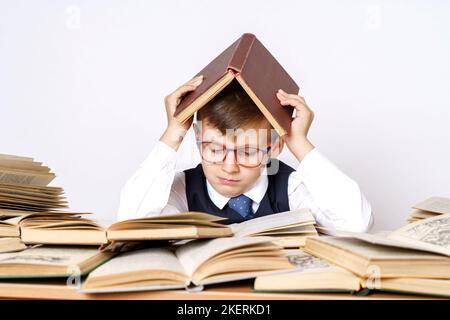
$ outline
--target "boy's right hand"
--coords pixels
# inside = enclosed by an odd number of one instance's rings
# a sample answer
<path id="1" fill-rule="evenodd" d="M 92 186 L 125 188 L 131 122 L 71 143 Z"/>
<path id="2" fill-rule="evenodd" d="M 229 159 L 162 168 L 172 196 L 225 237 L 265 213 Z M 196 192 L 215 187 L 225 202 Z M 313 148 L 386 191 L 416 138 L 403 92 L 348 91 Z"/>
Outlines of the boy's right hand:
<path id="1" fill-rule="evenodd" d="M 165 103 L 167 118 L 167 126 L 166 130 L 161 137 L 160 140 L 164 142 L 176 150 L 177 150 L 183 139 L 186 133 L 189 129 L 192 124 L 193 120 L 193 116 L 182 124 L 180 124 L 174 116 L 175 111 L 183 96 L 187 93 L 194 90 L 201 84 L 203 80 L 203 75 L 198 76 L 193 78 L 178 88 L 173 92 L 165 97 L 164 101 Z"/>

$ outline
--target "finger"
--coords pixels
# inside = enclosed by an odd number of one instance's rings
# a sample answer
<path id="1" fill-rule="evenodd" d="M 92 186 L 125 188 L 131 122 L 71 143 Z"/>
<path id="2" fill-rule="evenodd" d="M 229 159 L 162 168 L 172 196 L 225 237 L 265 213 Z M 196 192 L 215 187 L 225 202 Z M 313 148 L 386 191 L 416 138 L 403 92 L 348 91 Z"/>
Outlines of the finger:
<path id="1" fill-rule="evenodd" d="M 184 85 L 178 88 L 178 89 L 174 91 L 173 96 L 176 97 L 180 97 L 184 95 L 188 92 L 190 91 L 194 91 L 197 87 L 196 85 Z"/>
<path id="2" fill-rule="evenodd" d="M 280 100 L 280 104 L 284 106 L 292 106 L 294 107 L 298 110 L 309 110 L 309 108 L 304 104 L 300 101 L 298 99 L 288 98 L 289 99 L 284 99 Z"/>
<path id="3" fill-rule="evenodd" d="M 282 103 L 282 105 L 290 105 L 294 106 L 301 105 L 305 108 L 309 110 L 309 108 L 305 102 L 303 100 L 299 99 L 298 100 L 298 96 L 293 96 L 289 97 L 280 95 L 277 95 L 280 101 L 280 102 L 289 100 L 291 102 L 287 104 L 286 103 Z"/>
<path id="4" fill-rule="evenodd" d="M 197 76 L 191 79 L 184 84 L 184 85 L 188 85 L 198 83 L 200 84 L 203 80 L 203 75 L 198 75 L 200 76 Z"/>
<path id="5" fill-rule="evenodd" d="M 281 89 L 278 89 L 280 90 L 276 93 L 283 97 L 287 98 L 291 98 L 300 100 L 301 102 L 306 104 L 304 97 L 298 95 L 292 94 L 288 94 Z"/>
<path id="6" fill-rule="evenodd" d="M 277 96 L 280 101 L 290 100 L 291 101 L 297 101 L 298 103 L 306 105 L 306 103 L 300 99 L 296 98 L 295 96 L 291 96 L 279 94 L 277 92 Z"/>
<path id="7" fill-rule="evenodd" d="M 180 102 L 182 97 L 186 95 L 188 92 L 193 91 L 198 87 L 194 85 L 184 85 L 175 90 L 175 91 L 165 98 L 165 101 L 170 105 L 174 105 L 176 106 Z"/>
<path id="8" fill-rule="evenodd" d="M 309 116 L 313 117 L 314 115 L 312 111 L 304 104 L 295 99 L 285 99 L 287 100 L 283 100 L 280 102 L 282 106 L 293 106 L 295 109 L 295 118 L 300 117 L 309 117 Z"/>

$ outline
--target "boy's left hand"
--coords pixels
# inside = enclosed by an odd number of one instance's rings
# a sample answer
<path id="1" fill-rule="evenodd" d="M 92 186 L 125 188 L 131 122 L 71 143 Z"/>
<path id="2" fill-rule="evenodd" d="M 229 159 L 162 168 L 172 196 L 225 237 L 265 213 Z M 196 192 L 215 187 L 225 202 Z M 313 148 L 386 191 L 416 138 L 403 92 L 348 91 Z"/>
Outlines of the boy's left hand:
<path id="1" fill-rule="evenodd" d="M 307 136 L 308 132 L 314 118 L 314 114 L 310 108 L 307 105 L 303 97 L 293 94 L 289 94 L 280 89 L 276 94 L 277 98 L 279 99 L 282 106 L 293 106 L 296 110 L 296 117 L 292 121 L 290 131 L 282 137 L 291 151 L 297 158 L 301 162 L 306 155 L 306 154 L 314 148 L 314 147 L 308 139 Z"/>

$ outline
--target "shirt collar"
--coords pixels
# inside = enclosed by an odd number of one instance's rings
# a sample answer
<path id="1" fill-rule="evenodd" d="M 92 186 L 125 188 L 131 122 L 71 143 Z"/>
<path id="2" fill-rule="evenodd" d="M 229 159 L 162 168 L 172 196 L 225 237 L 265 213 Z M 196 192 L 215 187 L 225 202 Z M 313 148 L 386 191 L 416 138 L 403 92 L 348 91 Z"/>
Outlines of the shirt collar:
<path id="1" fill-rule="evenodd" d="M 264 168 L 263 172 L 252 187 L 246 192 L 244 194 L 255 202 L 259 204 L 267 191 L 268 185 L 267 168 Z M 206 178 L 207 190 L 208 194 L 211 200 L 221 211 L 228 202 L 230 198 L 223 195 L 216 191 L 213 186 L 209 182 Z"/>

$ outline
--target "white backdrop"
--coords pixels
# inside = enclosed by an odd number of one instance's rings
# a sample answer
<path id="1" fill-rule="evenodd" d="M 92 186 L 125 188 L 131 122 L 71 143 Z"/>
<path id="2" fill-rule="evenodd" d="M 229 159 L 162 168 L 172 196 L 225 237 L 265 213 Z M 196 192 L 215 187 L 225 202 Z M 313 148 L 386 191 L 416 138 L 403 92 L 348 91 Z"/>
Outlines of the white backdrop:
<path id="1" fill-rule="evenodd" d="M 51 184 L 64 187 L 73 209 L 93 211 L 102 219 L 114 219 L 118 205 L 120 188 L 149 152 L 165 128 L 166 121 L 163 97 L 188 79 L 244 32 L 253 32 L 284 66 L 300 85 L 300 92 L 317 115 L 309 134 L 313 144 L 342 170 L 358 182 L 372 205 L 375 216 L 375 230 L 395 228 L 404 223 L 412 204 L 433 195 L 450 196 L 450 10 L 450 1 L 230 1 L 109 1 L 0 0 L 0 152 L 30 156 L 49 165 L 59 177 Z M 192 131 L 178 152 L 184 156 L 179 163 L 179 170 L 195 165 L 199 159 L 191 149 Z M 286 148 L 280 158 L 292 165 L 298 164 Z"/>

